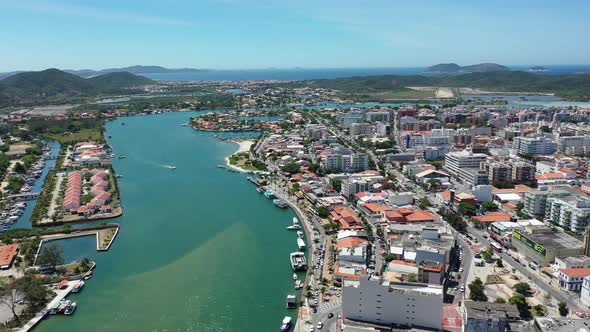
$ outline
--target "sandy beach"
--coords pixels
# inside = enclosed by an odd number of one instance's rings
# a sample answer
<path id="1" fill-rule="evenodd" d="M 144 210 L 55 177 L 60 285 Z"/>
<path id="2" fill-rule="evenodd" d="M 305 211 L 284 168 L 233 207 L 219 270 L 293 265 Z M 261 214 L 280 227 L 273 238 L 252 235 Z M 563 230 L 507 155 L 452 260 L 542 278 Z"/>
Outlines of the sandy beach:
<path id="1" fill-rule="evenodd" d="M 246 152 L 250 150 L 251 146 L 256 142 L 252 140 L 232 140 L 232 142 L 237 143 L 239 146 L 238 150 L 234 153 Z M 231 165 L 229 160 L 229 156 L 224 158 L 226 159 L 225 160 L 226 166 L 230 168 L 239 172 L 247 173 L 248 171 L 234 165 Z"/>

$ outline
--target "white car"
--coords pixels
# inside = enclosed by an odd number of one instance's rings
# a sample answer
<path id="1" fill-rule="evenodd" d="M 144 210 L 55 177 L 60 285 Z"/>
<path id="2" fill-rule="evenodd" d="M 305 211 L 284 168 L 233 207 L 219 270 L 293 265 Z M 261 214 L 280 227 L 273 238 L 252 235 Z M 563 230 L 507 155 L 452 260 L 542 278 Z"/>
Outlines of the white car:
<path id="1" fill-rule="evenodd" d="M 323 323 L 322 322 L 318 322 L 317 327 L 317 329 L 322 329 L 323 327 Z"/>
<path id="2" fill-rule="evenodd" d="M 314 326 L 311 326 L 309 330 L 311 332 L 315 331 L 314 330 Z"/>
<path id="3" fill-rule="evenodd" d="M 464 271 L 463 267 L 460 267 L 459 270 L 460 274 L 461 273 Z"/>

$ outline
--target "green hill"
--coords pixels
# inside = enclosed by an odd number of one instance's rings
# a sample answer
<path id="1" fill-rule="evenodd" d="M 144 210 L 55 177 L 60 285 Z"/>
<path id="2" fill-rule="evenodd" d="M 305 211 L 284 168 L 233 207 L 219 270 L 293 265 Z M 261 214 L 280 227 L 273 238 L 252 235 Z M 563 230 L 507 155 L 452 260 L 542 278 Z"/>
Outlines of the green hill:
<path id="1" fill-rule="evenodd" d="M 140 77 L 129 73 L 112 73 L 100 76 L 90 79 L 85 79 L 75 75 L 67 73 L 57 69 L 47 69 L 47 70 L 36 72 L 24 72 L 11 76 L 0 81 L 0 106 L 17 105 L 27 105 L 37 103 L 54 102 L 63 100 L 69 98 L 95 96 L 103 94 L 123 92 L 127 89 L 151 83 L 152 81 L 144 77 Z"/>
<path id="2" fill-rule="evenodd" d="M 590 100 L 590 75 L 541 75 L 518 71 L 496 71 L 492 72 L 486 72 L 444 76 L 425 76 L 413 75 L 409 76 L 389 75 L 330 79 L 303 81 L 292 83 L 291 86 L 305 86 L 326 88 L 338 90 L 347 93 L 367 93 L 391 91 L 401 91 L 413 86 L 446 87 L 464 87 L 482 89 L 501 92 L 530 92 L 553 93 L 563 98 L 570 100 L 586 101 Z"/>

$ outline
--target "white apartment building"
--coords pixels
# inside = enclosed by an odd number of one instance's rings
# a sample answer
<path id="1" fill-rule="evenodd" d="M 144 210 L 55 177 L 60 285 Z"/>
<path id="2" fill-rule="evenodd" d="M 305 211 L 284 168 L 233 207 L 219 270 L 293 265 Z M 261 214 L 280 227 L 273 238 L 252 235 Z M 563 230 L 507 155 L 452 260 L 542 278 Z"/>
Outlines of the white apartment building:
<path id="1" fill-rule="evenodd" d="M 487 173 L 480 169 L 480 164 L 486 160 L 487 156 L 486 154 L 478 153 L 474 153 L 464 150 L 465 151 L 447 153 L 445 156 L 445 164 L 444 168 L 448 173 L 462 181 L 471 185 L 487 184 Z"/>
<path id="2" fill-rule="evenodd" d="M 528 155 L 550 155 L 556 152 L 557 148 L 557 144 L 550 138 L 543 136 L 539 136 L 537 137 L 515 137 L 513 143 L 513 148 L 517 150 L 519 154 Z"/>
<path id="3" fill-rule="evenodd" d="M 590 136 L 586 135 L 587 136 L 568 136 L 560 137 L 557 142 L 557 148 L 558 152 L 563 154 L 570 155 L 585 154 L 590 152 Z"/>
<path id="4" fill-rule="evenodd" d="M 584 277 L 582 285 L 580 299 L 583 304 L 587 306 L 590 306 L 590 276 L 586 276 L 588 277 Z"/>
<path id="5" fill-rule="evenodd" d="M 583 233 L 590 220 L 590 200 L 586 199 L 581 196 L 568 196 L 566 197 L 549 197 L 547 198 L 545 219 L 570 231 L 578 233 Z"/>
<path id="6" fill-rule="evenodd" d="M 418 327 L 437 330 L 442 329 L 443 287 L 424 284 L 396 284 L 386 281 L 382 282 L 378 279 L 369 279 L 363 275 L 358 284 L 345 286 L 342 295 L 342 313 L 345 318 L 355 320 L 385 325 L 397 324 L 412 327 Z"/>
<path id="7" fill-rule="evenodd" d="M 371 182 L 361 179 L 348 178 L 342 181 L 341 188 L 341 192 L 345 197 L 349 198 L 357 193 L 362 192 L 369 191 L 371 186 Z"/>

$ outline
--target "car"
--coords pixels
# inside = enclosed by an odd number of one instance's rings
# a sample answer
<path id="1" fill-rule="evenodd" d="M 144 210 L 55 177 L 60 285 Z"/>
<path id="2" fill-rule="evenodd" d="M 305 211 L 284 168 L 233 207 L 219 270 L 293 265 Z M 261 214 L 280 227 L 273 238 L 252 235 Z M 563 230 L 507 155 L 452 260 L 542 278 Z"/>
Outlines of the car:
<path id="1" fill-rule="evenodd" d="M 313 309 L 313 313 L 317 313 L 317 311 L 318 311 L 316 307 L 313 307 L 312 311 Z"/>
<path id="2" fill-rule="evenodd" d="M 460 291 L 463 292 L 465 292 L 465 285 L 463 282 L 460 287 Z"/>
<path id="3" fill-rule="evenodd" d="M 461 273 L 464 271 L 463 267 L 460 267 L 459 270 L 460 274 Z"/>
<path id="4" fill-rule="evenodd" d="M 317 327 L 317 329 L 322 329 L 323 325 L 323 323 L 322 322 L 318 322 Z"/>
<path id="5" fill-rule="evenodd" d="M 333 313 L 329 313 L 327 317 L 329 318 L 327 319 L 330 319 L 334 317 L 334 314 Z"/>
<path id="6" fill-rule="evenodd" d="M 311 332 L 315 331 L 314 330 L 314 326 L 312 325 L 309 330 Z"/>
<path id="7" fill-rule="evenodd" d="M 340 319 L 342 318 L 340 314 L 338 314 L 337 318 Z"/>

